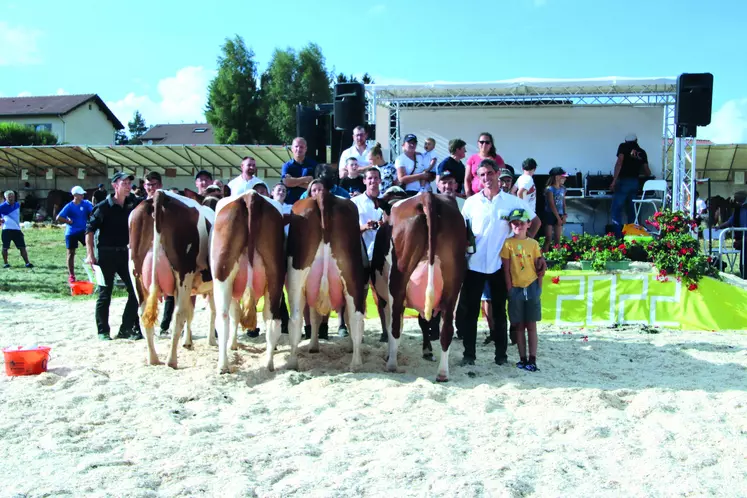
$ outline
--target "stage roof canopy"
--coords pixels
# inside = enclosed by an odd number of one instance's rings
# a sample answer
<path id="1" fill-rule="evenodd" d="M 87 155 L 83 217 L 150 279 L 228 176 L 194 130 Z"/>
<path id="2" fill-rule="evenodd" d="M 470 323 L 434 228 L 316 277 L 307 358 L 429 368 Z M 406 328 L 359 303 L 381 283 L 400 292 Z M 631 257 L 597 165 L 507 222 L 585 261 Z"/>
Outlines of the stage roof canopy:
<path id="1" fill-rule="evenodd" d="M 0 147 L 0 177 L 18 177 L 21 169 L 27 169 L 32 176 L 43 176 L 46 169 L 53 168 L 62 176 L 77 176 L 77 168 L 85 167 L 96 173 L 107 176 L 107 168 L 123 169 L 134 172 L 141 167 L 151 171 L 157 171 L 163 174 L 167 168 L 175 171 L 178 176 L 193 176 L 199 169 L 230 168 L 228 172 L 222 173 L 223 177 L 235 176 L 239 172 L 242 158 L 249 155 L 255 158 L 261 176 L 267 178 L 280 178 L 282 165 L 292 157 L 287 146 L 243 145 L 152 145 L 90 146 L 59 145 L 50 146 Z"/>

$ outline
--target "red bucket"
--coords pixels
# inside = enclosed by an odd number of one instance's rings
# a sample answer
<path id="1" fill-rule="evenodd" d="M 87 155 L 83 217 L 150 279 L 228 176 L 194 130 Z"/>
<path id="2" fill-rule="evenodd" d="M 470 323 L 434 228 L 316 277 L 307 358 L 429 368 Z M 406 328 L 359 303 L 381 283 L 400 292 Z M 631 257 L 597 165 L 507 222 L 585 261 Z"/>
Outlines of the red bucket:
<path id="1" fill-rule="evenodd" d="M 93 283 L 85 281 L 76 281 L 71 283 L 70 282 L 71 291 L 72 296 L 82 295 L 89 295 L 94 293 L 95 287 Z"/>
<path id="2" fill-rule="evenodd" d="M 47 365 L 51 348 L 46 346 L 39 346 L 33 349 L 24 349 L 20 347 L 3 349 L 5 365 L 6 375 L 11 376 L 36 375 L 47 371 Z"/>

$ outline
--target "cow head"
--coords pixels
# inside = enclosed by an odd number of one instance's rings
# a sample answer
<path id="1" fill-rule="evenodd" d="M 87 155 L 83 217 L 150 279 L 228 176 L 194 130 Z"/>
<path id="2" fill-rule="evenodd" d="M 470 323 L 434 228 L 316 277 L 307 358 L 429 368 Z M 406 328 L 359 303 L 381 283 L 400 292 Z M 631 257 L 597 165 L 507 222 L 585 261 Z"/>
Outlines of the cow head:
<path id="1" fill-rule="evenodd" d="M 408 199 L 409 195 L 402 188 L 394 186 L 396 187 L 391 187 L 385 191 L 383 197 L 373 200 L 377 208 L 381 208 L 384 213 L 383 221 L 387 221 L 390 214 L 392 206 L 397 202 L 404 199 Z"/>

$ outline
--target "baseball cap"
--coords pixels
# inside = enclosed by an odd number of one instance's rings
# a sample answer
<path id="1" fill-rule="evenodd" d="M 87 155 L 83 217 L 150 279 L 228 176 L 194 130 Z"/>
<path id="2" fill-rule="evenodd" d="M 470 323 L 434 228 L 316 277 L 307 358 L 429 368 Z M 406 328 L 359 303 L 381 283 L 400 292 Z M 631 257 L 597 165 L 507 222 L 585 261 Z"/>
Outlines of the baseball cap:
<path id="1" fill-rule="evenodd" d="M 81 195 L 85 195 L 86 192 L 85 191 L 81 186 L 74 186 L 71 190 L 71 194 L 76 195 L 76 194 Z"/>
<path id="2" fill-rule="evenodd" d="M 632 142 L 637 140 L 637 135 L 634 133 L 630 133 L 626 135 L 625 140 L 627 142 Z"/>
<path id="3" fill-rule="evenodd" d="M 195 180 L 199 178 L 202 175 L 207 175 L 211 180 L 213 179 L 212 175 L 209 171 L 205 170 L 199 170 L 195 176 Z"/>
<path id="4" fill-rule="evenodd" d="M 514 175 L 507 169 L 501 169 L 499 172 L 499 179 L 502 178 L 508 177 L 513 178 Z"/>
<path id="5" fill-rule="evenodd" d="M 98 183 L 98 188 L 103 188 L 104 186 L 103 182 L 102 184 L 101 182 L 99 185 Z"/>
<path id="6" fill-rule="evenodd" d="M 408 142 L 413 141 L 417 142 L 417 136 L 414 134 L 406 134 L 403 140 L 403 144 Z"/>
<path id="7" fill-rule="evenodd" d="M 563 168 L 559 167 L 554 167 L 550 170 L 549 175 L 552 176 L 559 176 L 568 177 L 568 175 L 564 170 Z"/>
<path id="8" fill-rule="evenodd" d="M 529 215 L 526 210 L 521 208 L 518 208 L 511 211 L 508 216 L 508 221 L 513 221 L 517 220 L 522 221 L 530 221 Z"/>
<path id="9" fill-rule="evenodd" d="M 443 173 L 441 173 L 440 177 L 442 178 L 446 178 L 454 175 L 452 173 L 450 170 L 444 170 Z"/>
<path id="10" fill-rule="evenodd" d="M 113 183 L 123 179 L 129 179 L 130 181 L 134 181 L 135 177 L 122 171 L 118 171 L 113 175 L 111 179 L 111 183 Z"/>

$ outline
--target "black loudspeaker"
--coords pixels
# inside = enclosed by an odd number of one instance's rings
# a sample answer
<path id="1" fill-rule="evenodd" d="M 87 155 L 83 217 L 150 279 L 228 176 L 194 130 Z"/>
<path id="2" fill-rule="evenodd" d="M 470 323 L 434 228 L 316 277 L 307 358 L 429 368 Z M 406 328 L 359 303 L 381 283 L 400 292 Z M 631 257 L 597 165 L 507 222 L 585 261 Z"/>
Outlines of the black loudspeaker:
<path id="1" fill-rule="evenodd" d="M 320 163 L 327 163 L 326 150 L 327 125 L 329 118 L 324 112 L 312 107 L 306 107 L 299 104 L 297 107 L 297 136 L 303 137 L 307 143 L 307 150 L 306 157 L 312 158 Z"/>
<path id="2" fill-rule="evenodd" d="M 691 129 L 698 126 L 706 126 L 710 124 L 712 108 L 713 76 L 711 73 L 684 73 L 679 76 L 677 80 L 677 95 L 675 107 L 675 125 L 685 127 Z"/>
<path id="3" fill-rule="evenodd" d="M 339 83 L 335 85 L 334 98 L 334 125 L 337 130 L 352 130 L 357 126 L 364 125 L 365 113 L 365 98 L 364 85 L 361 83 Z"/>

